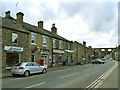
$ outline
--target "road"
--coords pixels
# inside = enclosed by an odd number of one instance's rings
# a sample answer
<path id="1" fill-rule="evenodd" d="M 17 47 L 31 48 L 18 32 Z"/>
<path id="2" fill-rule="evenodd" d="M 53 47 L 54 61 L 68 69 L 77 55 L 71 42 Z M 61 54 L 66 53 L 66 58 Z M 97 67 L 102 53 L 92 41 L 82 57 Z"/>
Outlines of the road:
<path id="1" fill-rule="evenodd" d="M 82 65 L 77 65 L 76 67 L 64 69 L 62 70 L 53 71 L 49 72 L 46 74 L 42 74 L 32 75 L 28 77 L 11 77 L 2 79 L 2 88 L 20 88 L 22 90 L 32 88 L 86 88 L 88 86 L 98 78 L 104 73 L 108 70 L 113 66 L 114 66 L 115 62 L 116 61 L 108 61 L 104 64 L 88 64 L 81 66 Z"/>

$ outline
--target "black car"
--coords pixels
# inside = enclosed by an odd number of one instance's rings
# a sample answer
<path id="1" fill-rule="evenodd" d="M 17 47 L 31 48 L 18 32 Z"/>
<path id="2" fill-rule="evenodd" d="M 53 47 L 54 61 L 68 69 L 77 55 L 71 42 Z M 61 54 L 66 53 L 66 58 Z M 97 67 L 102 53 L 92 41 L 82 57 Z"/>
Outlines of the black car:
<path id="1" fill-rule="evenodd" d="M 82 65 L 82 63 L 80 62 L 74 62 L 75 65 Z"/>

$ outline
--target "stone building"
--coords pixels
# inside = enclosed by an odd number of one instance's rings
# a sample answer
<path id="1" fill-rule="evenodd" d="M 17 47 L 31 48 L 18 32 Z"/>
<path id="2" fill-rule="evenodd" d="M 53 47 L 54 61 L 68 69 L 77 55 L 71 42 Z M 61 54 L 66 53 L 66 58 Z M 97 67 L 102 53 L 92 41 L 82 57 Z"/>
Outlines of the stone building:
<path id="1" fill-rule="evenodd" d="M 66 39 L 62 37 L 57 34 L 57 29 L 55 26 L 55 24 L 52 24 L 52 26 L 51 31 L 44 29 L 43 25 L 43 21 L 39 21 L 37 26 L 32 25 L 27 23 L 23 21 L 24 14 L 21 12 L 17 13 L 17 19 L 14 19 L 14 18 L 10 16 L 10 11 L 8 11 L 7 13 L 6 11 L 6 16 L 3 18 L 2 19 L 2 56 L 2 65 L 3 69 L 11 68 L 12 65 L 19 62 L 28 62 L 28 61 L 32 62 L 36 62 L 40 64 L 48 67 L 52 65 L 53 66 L 62 65 L 64 61 L 68 64 L 72 63 L 73 58 L 72 56 L 73 52 L 72 47 L 73 42 Z"/>
<path id="2" fill-rule="evenodd" d="M 29 36 L 30 32 L 25 29 L 25 28 L 21 26 L 22 22 L 19 16 L 24 14 L 20 13 L 18 13 L 17 16 L 17 20 L 13 19 L 10 15 L 10 11 L 8 11 L 7 13 L 6 11 L 6 15 L 5 18 L 2 18 L 2 67 L 3 69 L 7 69 L 11 67 L 14 64 L 22 61 L 26 61 L 30 60 L 30 57 L 29 52 L 30 54 L 29 47 L 30 47 L 29 44 Z"/>

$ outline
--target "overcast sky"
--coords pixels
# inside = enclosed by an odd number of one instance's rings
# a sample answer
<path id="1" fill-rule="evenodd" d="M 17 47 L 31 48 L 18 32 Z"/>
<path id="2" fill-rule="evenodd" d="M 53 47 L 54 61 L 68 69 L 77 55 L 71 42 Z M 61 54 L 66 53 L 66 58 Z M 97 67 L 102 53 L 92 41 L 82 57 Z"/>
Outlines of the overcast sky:
<path id="1" fill-rule="evenodd" d="M 11 11 L 11 16 L 15 18 L 16 18 L 16 12 L 18 12 L 20 11 L 24 13 L 24 22 L 26 22 L 37 26 L 37 22 L 42 20 L 44 23 L 44 28 L 51 31 L 52 24 L 55 23 L 55 24 L 57 28 L 57 34 L 61 36 L 66 38 L 66 39 L 74 41 L 79 41 L 77 42 L 81 43 L 84 41 L 86 41 L 87 46 L 92 46 L 93 48 L 100 47 L 115 47 L 118 43 L 118 1 L 114 0 L 107 0 L 103 2 L 103 0 L 100 0 L 98 3 L 98 0 L 8 0 L 2 0 L 2 12 L 0 16 L 4 17 L 5 16 L 5 12 L 9 10 Z M 17 5 L 17 9 L 16 7 L 16 3 L 18 3 Z"/>

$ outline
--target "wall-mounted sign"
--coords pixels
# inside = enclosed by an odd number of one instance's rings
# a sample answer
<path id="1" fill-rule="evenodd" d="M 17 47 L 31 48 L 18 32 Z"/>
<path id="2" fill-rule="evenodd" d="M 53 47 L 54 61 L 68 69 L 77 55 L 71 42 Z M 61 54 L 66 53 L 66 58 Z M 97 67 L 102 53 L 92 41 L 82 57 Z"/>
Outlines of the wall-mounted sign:
<path id="1" fill-rule="evenodd" d="M 73 53 L 73 50 L 65 50 L 65 52 Z"/>
<path id="2" fill-rule="evenodd" d="M 14 52 L 23 52 L 23 48 L 21 47 L 16 47 L 10 46 L 6 46 L 5 45 L 4 50 Z"/>
<path id="3" fill-rule="evenodd" d="M 57 50 L 53 49 L 53 53 L 65 53 L 65 51 L 61 50 Z"/>
<path id="4" fill-rule="evenodd" d="M 47 49 L 40 49 L 41 54 L 42 53 L 49 54 L 51 52 Z"/>

